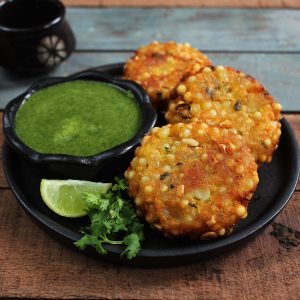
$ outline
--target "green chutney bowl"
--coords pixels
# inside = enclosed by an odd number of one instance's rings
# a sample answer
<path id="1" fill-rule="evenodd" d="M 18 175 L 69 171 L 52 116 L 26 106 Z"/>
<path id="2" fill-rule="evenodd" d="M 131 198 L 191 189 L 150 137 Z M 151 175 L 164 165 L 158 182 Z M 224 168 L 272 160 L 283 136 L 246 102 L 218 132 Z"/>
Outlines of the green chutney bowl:
<path id="1" fill-rule="evenodd" d="M 142 139 L 156 124 L 157 114 L 152 106 L 148 96 L 142 87 L 136 83 L 132 81 L 117 79 L 103 72 L 92 70 L 88 71 L 84 71 L 68 77 L 52 77 L 41 80 L 35 83 L 26 91 L 8 103 L 4 111 L 3 118 L 3 128 L 6 140 L 10 147 L 23 158 L 28 160 L 42 170 L 48 178 L 63 178 L 92 180 L 94 179 L 106 181 L 111 180 L 116 176 L 122 176 L 124 171 L 129 165 L 130 161 L 133 157 L 135 148 L 139 145 Z M 30 101 L 30 96 L 34 93 L 48 87 L 59 84 L 78 80 L 85 80 L 97 82 L 107 83 L 120 89 L 126 92 L 130 91 L 134 97 L 140 111 L 140 126 L 138 131 L 134 137 L 121 144 L 104 151 L 95 155 L 87 156 L 79 156 L 63 154 L 47 154 L 38 152 L 27 146 L 18 136 L 15 129 L 16 119 L 17 112 L 26 101 Z"/>

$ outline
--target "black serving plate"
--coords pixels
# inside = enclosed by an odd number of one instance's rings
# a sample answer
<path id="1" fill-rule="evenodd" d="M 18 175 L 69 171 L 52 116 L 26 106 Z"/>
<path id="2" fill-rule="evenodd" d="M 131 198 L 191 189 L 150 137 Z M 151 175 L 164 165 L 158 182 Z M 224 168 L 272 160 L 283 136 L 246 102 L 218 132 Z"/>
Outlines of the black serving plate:
<path id="1" fill-rule="evenodd" d="M 254 197 L 249 206 L 248 218 L 238 223 L 233 234 L 227 237 L 210 241 L 171 240 L 146 227 L 145 234 L 146 238 L 137 257 L 130 261 L 120 257 L 122 247 L 115 245 L 106 245 L 108 253 L 105 257 L 98 255 L 93 248 L 86 249 L 85 253 L 103 260 L 127 264 L 134 266 L 149 267 L 182 264 L 192 262 L 222 253 L 239 245 L 252 236 L 274 219 L 287 203 L 297 184 L 300 163 L 298 146 L 292 130 L 286 120 L 281 119 L 282 133 L 280 143 L 270 164 L 262 164 L 259 170 L 260 182 Z M 88 218 L 72 219 L 60 217 L 48 209 L 41 199 L 39 186 L 41 178 L 53 178 L 55 174 L 50 174 L 41 166 L 35 165 L 24 159 L 5 143 L 3 153 L 3 166 L 7 180 L 19 203 L 35 220 L 56 237 L 66 244 L 76 249 L 72 243 L 80 238 L 79 228 L 88 224 Z M 97 68 L 98 70 L 108 72 L 115 76 L 122 74 L 123 64 L 114 64 Z"/>

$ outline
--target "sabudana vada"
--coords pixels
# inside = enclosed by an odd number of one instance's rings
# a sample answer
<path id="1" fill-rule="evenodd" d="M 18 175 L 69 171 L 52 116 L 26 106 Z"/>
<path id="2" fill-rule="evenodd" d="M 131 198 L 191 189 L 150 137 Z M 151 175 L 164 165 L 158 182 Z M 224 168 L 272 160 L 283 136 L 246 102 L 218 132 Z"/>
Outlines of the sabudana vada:
<path id="1" fill-rule="evenodd" d="M 177 86 L 175 100 L 170 103 L 168 110 L 165 115 L 166 119 L 169 123 L 187 122 L 202 122 L 217 125 L 223 128 L 229 129 L 241 136 L 245 141 L 247 146 L 251 149 L 257 162 L 270 162 L 272 158 L 272 153 L 277 147 L 281 132 L 281 125 L 279 121 L 281 117 L 281 107 L 261 84 L 254 78 L 230 67 L 217 66 L 203 67 L 200 71 L 188 76 Z"/>
<path id="2" fill-rule="evenodd" d="M 239 220 L 247 217 L 247 206 L 258 183 L 257 165 L 253 155 L 240 136 L 218 126 L 209 126 L 205 123 L 169 124 L 160 128 L 154 127 L 150 134 L 144 137 L 140 147 L 136 149 L 135 156 L 125 174 L 129 187 L 129 194 L 134 200 L 138 214 L 144 217 L 150 225 L 170 237 L 188 237 L 192 239 L 210 239 L 230 234 L 234 226 Z"/>
<path id="3" fill-rule="evenodd" d="M 143 46 L 136 50 L 135 54 L 126 64 L 124 68 L 124 77 L 127 79 L 132 80 L 140 84 L 147 92 L 154 106 L 159 106 L 159 104 L 167 102 L 172 91 L 177 85 L 182 77 L 186 72 L 190 71 L 196 61 L 200 67 L 204 66 L 211 65 L 211 61 L 202 53 L 196 49 L 191 47 L 189 43 L 181 44 L 170 41 L 165 43 L 153 42 L 149 45 Z"/>

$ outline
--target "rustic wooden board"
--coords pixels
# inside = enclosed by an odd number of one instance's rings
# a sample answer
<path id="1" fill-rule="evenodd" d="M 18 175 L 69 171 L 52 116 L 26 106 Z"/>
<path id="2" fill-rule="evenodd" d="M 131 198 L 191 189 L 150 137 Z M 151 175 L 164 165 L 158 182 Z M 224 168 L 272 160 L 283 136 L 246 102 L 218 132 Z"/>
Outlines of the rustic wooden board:
<path id="1" fill-rule="evenodd" d="M 300 111 L 300 87 L 299 82 L 300 78 L 299 74 L 300 66 L 300 54 L 284 54 L 246 53 L 207 53 L 215 64 L 229 65 L 248 73 L 257 78 L 282 105 L 285 111 Z M 109 63 L 126 61 L 132 54 L 132 52 L 117 52 L 113 53 L 107 52 L 76 52 L 65 62 L 48 76 L 65 76 L 84 69 Z M 4 108 L 6 103 L 22 92 L 36 80 L 42 76 L 34 77 L 19 78 L 10 76 L 0 68 L 0 108 Z"/>
<path id="2" fill-rule="evenodd" d="M 297 0 L 284 0 L 286 1 L 278 0 L 164 0 L 163 2 L 160 0 L 63 0 L 63 3 L 68 6 L 95 6 L 114 7 L 112 6 L 121 7 L 184 7 L 249 7 L 253 8 L 266 7 L 295 8 L 300 7 L 300 2 Z"/>
<path id="3" fill-rule="evenodd" d="M 300 51 L 300 41 L 298 37 L 298 28 L 300 28 L 300 10 L 256 9 L 206 9 L 192 8 L 180 9 L 176 8 L 162 9 L 121 8 L 91 9 L 70 8 L 67 12 L 67 17 L 77 37 L 77 49 L 84 50 L 132 50 L 143 44 L 153 40 L 175 40 L 179 42 L 189 42 L 199 49 L 218 51 L 274 51 L 295 52 Z"/>
<path id="4" fill-rule="evenodd" d="M 7 188 L 9 187 L 5 177 L 4 172 L 2 166 L 2 149 L 4 141 L 4 136 L 2 128 L 2 124 L 1 122 L 0 142 L 0 189 L 3 188 Z M 2 117 L 3 113 L 1 111 L 0 114 L 0 118 L 2 122 Z"/>
<path id="5" fill-rule="evenodd" d="M 6 297 L 63 298 L 96 299 L 119 298 L 126 299 L 254 299 L 297 299 L 300 292 L 300 256 L 300 246 L 287 250 L 281 246 L 276 238 L 270 235 L 272 228 L 271 224 L 254 239 L 236 249 L 215 258 L 185 266 L 173 268 L 155 269 L 139 269 L 117 266 L 88 258 L 66 247 L 55 240 L 34 223 L 17 204 L 10 190 L 0 190 L 0 237 L 1 243 L 0 250 L 0 297 Z M 285 209 L 275 221 L 300 231 L 300 193 L 296 193 Z"/>

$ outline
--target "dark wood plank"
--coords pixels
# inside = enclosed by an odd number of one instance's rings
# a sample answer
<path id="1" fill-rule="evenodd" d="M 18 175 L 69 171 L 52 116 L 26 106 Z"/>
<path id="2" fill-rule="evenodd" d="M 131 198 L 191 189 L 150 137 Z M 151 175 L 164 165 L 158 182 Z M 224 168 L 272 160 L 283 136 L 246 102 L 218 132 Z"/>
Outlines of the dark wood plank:
<path id="1" fill-rule="evenodd" d="M 80 8 L 68 8 L 67 17 L 77 37 L 77 49 L 85 50 L 89 49 L 98 50 L 135 50 L 139 45 L 148 43 L 154 40 L 175 40 L 179 42 L 189 42 L 199 49 L 219 51 L 300 51 L 300 43 L 297 30 L 300 26 L 300 11 L 296 10 L 258 9 L 238 9 L 172 8 L 155 8 L 151 9 L 135 8 L 96 8 L 92 9 Z"/>
<path id="2" fill-rule="evenodd" d="M 4 140 L 4 136 L 2 128 L 2 123 L 1 121 L 0 132 L 0 189 L 3 188 L 7 188 L 9 187 L 5 177 L 4 172 L 2 166 L 2 149 Z M 0 113 L 0 118 L 2 121 L 2 117 L 3 113 L 1 111 Z"/>
<path id="3" fill-rule="evenodd" d="M 9 186 L 5 177 L 2 165 L 2 158 L 0 161 L 0 189 L 7 188 L 9 188 Z"/>
<path id="4" fill-rule="evenodd" d="M 241 53 L 229 54 L 231 53 L 207 53 L 215 64 L 229 65 L 248 73 L 257 78 L 282 105 L 284 110 L 289 111 L 300 111 L 300 103 L 299 99 L 300 91 L 299 79 L 300 61 L 300 54 L 275 54 Z M 106 52 L 102 53 L 77 53 L 73 54 L 70 58 L 60 66 L 48 76 L 65 76 L 84 69 L 110 63 L 126 61 L 132 54 L 132 52 L 128 53 L 121 52 L 113 53 Z M 36 80 L 41 76 L 33 77 L 13 77 L 0 69 L 0 108 L 3 108 L 7 102 L 22 92 Z"/>
<path id="5" fill-rule="evenodd" d="M 258 8 L 265 7 L 292 8 L 296 8 L 300 7 L 300 2 L 297 0 L 284 0 L 286 1 L 278 0 L 213 0 L 164 0 L 163 2 L 160 0 L 63 0 L 64 4 L 68 6 L 93 6 L 116 7 L 245 7 Z"/>
<path id="6" fill-rule="evenodd" d="M 0 297 L 25 297 L 99 299 L 113 298 L 132 299 L 256 299 L 296 299 L 300 293 L 300 263 L 299 259 L 300 246 L 287 250 L 280 245 L 277 239 L 270 235 L 273 226 L 269 226 L 254 239 L 236 249 L 215 258 L 185 266 L 173 268 L 155 269 L 139 269 L 117 266 L 88 258 L 66 247 L 55 240 L 42 230 L 37 224 L 33 222 L 17 204 L 10 190 L 0 192 Z M 300 231 L 300 193 L 296 193 L 285 209 L 275 221 Z"/>

